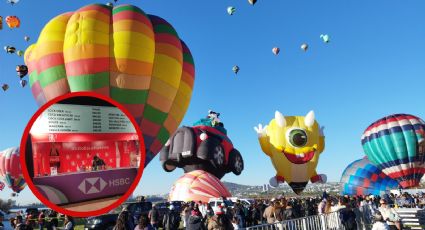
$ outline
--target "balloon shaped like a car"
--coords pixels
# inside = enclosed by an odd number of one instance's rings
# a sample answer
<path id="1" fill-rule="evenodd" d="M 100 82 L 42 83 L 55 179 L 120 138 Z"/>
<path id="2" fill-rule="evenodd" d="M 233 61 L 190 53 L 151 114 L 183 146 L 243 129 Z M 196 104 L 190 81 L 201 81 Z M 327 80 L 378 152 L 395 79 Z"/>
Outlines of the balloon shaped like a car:
<path id="1" fill-rule="evenodd" d="M 20 156 L 19 148 L 13 147 L 0 152 L 0 178 L 4 181 L 6 185 L 16 193 L 18 193 L 24 189 L 26 185 L 26 183 L 23 177 L 19 156 Z"/>
<path id="2" fill-rule="evenodd" d="M 343 184 L 341 193 L 344 195 L 380 195 L 386 191 L 392 189 L 396 189 L 399 187 L 398 182 L 387 176 L 383 172 L 370 162 L 368 158 L 364 157 L 349 164 L 344 171 L 341 178 L 340 182 Z"/>
<path id="3" fill-rule="evenodd" d="M 193 58 L 188 47 L 180 39 L 175 29 L 166 21 L 159 17 L 147 14 L 138 7 L 131 5 L 123 5 L 111 7 L 101 4 L 94 4 L 83 7 L 75 12 L 62 14 L 52 19 L 41 32 L 38 41 L 27 49 L 25 56 L 25 62 L 29 69 L 29 84 L 35 99 L 40 106 L 58 96 L 77 91 L 90 91 L 108 96 L 120 103 L 129 110 L 140 126 L 143 133 L 146 149 L 146 166 L 161 149 L 172 133 L 177 129 L 185 114 L 191 98 L 195 74 Z"/>
<path id="4" fill-rule="evenodd" d="M 254 128 L 258 135 L 259 142 L 262 150 L 271 160 L 277 174 L 270 179 L 270 186 L 277 187 L 279 183 L 287 182 L 292 189 L 296 194 L 300 194 L 304 189 L 309 181 L 313 183 L 319 182 L 320 183 L 326 182 L 327 178 L 325 174 L 317 174 L 316 169 L 320 155 L 323 151 L 325 146 L 323 130 L 315 119 L 315 115 L 312 110 L 305 116 L 283 116 L 281 112 L 275 111 L 275 118 L 270 121 L 269 125 L 264 127 L 260 124 Z"/>
<path id="5" fill-rule="evenodd" d="M 160 160 L 165 171 L 170 172 L 178 167 L 183 168 L 185 172 L 190 172 L 194 170 L 203 170 L 208 172 L 220 179 L 226 174 L 232 172 L 237 175 L 241 174 L 244 168 L 244 163 L 241 153 L 234 147 L 232 142 L 227 135 L 227 131 L 224 127 L 223 123 L 218 118 L 220 114 L 210 110 L 208 117 L 199 120 L 191 127 L 184 126 L 177 130 L 163 148 L 160 155 Z"/>
<path id="6" fill-rule="evenodd" d="M 402 188 L 408 188 L 418 186 L 421 179 L 425 172 L 425 122 L 418 117 L 407 114 L 393 114 L 380 119 L 370 125 L 364 132 L 361 139 L 363 148 L 370 161 L 390 177 L 398 181 Z"/>

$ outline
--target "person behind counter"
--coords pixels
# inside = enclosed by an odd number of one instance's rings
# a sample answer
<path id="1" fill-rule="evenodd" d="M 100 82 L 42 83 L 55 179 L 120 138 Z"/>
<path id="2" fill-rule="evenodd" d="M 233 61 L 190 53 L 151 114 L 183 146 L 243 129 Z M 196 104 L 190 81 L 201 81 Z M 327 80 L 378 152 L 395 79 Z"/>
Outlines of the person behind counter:
<path id="1" fill-rule="evenodd" d="M 60 155 L 58 151 L 57 147 L 55 143 L 52 143 L 52 148 L 50 149 L 49 160 L 49 164 L 51 168 L 54 167 L 57 169 L 57 172 L 60 172 Z"/>
<path id="2" fill-rule="evenodd" d="M 96 155 L 93 158 L 92 166 L 92 170 L 95 171 L 99 170 L 106 166 L 105 162 L 100 158 Z"/>

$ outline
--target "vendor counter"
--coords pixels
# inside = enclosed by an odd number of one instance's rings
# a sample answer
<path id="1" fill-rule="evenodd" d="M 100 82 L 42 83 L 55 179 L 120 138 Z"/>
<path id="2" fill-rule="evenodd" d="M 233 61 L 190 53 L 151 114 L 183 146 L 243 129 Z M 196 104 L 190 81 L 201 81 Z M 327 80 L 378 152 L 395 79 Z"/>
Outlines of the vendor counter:
<path id="1" fill-rule="evenodd" d="M 58 205 L 62 205 L 92 200 L 109 197 L 122 195 L 129 190 L 132 183 L 136 177 L 138 168 L 131 167 L 133 168 L 121 168 L 98 171 L 82 172 L 69 173 L 65 174 L 60 174 L 52 176 L 42 176 L 33 178 L 33 182 L 41 194 L 45 196 L 50 201 Z"/>

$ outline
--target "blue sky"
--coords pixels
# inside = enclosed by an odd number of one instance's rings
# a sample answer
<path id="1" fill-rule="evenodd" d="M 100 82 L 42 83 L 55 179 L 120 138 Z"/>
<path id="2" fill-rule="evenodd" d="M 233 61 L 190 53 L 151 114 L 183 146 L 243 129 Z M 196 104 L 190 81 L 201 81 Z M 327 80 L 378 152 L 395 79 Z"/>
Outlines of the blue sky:
<path id="1" fill-rule="evenodd" d="M 149 0 L 139 1 L 121 0 L 117 2 L 134 4 L 142 8 L 145 12 L 163 17 L 175 27 L 180 36 L 189 46 L 194 56 L 196 67 L 196 78 L 193 99 L 182 124 L 189 125 L 212 109 L 221 112 L 222 119 L 235 146 L 244 155 L 245 169 L 241 176 L 226 175 L 223 180 L 252 185 L 265 184 L 275 172 L 270 161 L 261 151 L 253 127 L 259 123 L 266 124 L 272 119 L 276 109 L 287 115 L 304 115 L 310 110 L 314 110 L 319 123 L 325 126 L 326 146 L 318 166 L 318 172 L 327 174 L 329 181 L 338 181 L 345 166 L 363 156 L 360 139 L 363 130 L 372 122 L 386 115 L 394 113 L 409 113 L 425 118 L 425 28 L 425 2 L 420 0 L 405 1 L 387 0 L 366 0 L 348 1 L 334 0 L 260 1 L 253 7 L 244 0 L 209 1 L 189 0 L 183 1 Z M 1 121 L 0 150 L 18 144 L 24 128 L 37 107 L 29 88 L 21 89 L 15 71 L 15 65 L 23 63 L 23 59 L 0 51 L 0 82 L 6 82 L 12 87 L 6 92 L 0 92 Z M 75 10 L 94 1 L 88 0 L 58 1 L 36 0 L 21 0 L 16 6 L 10 6 L 2 0 L 0 4 L 0 16 L 15 15 L 21 17 L 22 27 L 13 31 L 5 27 L 0 33 L 0 46 L 11 45 L 23 49 L 36 40 L 41 29 L 51 18 L 63 12 Z M 184 173 L 181 169 L 171 173 L 163 172 L 157 157 L 146 169 L 135 194 L 159 194 L 167 193 L 176 179 Z M 24 190 L 18 201 L 22 203 L 35 201 L 28 188 Z M 321 40 L 319 34 L 330 34 L 331 43 L 325 45 Z M 226 9 L 229 5 L 236 7 L 236 13 L 232 16 L 227 15 Z M 300 45 L 306 41 L 310 47 L 306 54 L 300 50 Z M 274 56 L 271 51 L 275 45 L 281 48 L 280 56 Z M 240 73 L 236 77 L 231 70 L 233 65 L 240 65 Z M 1 198 L 9 196 L 10 190 L 0 192 Z M 27 34 L 32 40 L 28 43 L 22 38 Z"/>

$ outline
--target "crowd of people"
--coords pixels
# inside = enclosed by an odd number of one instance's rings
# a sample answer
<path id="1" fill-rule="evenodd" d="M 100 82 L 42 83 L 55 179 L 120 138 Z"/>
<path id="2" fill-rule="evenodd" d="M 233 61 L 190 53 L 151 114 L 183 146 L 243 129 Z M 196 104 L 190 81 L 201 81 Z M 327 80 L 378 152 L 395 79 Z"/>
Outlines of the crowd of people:
<path id="1" fill-rule="evenodd" d="M 73 216 L 63 215 L 58 213 L 50 209 L 39 211 L 30 211 L 29 213 L 23 214 L 22 212 L 18 212 L 15 217 L 9 218 L 10 225 L 13 230 L 34 230 L 38 229 L 41 230 L 45 229 L 50 230 L 62 229 L 67 230 L 74 230 L 75 224 Z M 0 220 L 0 230 L 5 228 Z M 60 219 L 63 219 L 63 224 L 59 227 Z"/>
<path id="2" fill-rule="evenodd" d="M 205 230 L 240 229 L 263 224 L 276 225 L 275 229 L 284 229 L 277 225 L 285 221 L 299 218 L 337 212 L 340 223 L 348 230 L 353 229 L 357 229 L 358 224 L 364 226 L 368 229 L 379 230 L 399 230 L 402 228 L 400 218 L 394 208 L 404 207 L 407 208 L 423 208 L 425 204 L 425 194 L 420 194 L 412 195 L 405 193 L 398 195 L 391 194 L 380 197 L 371 195 L 367 196 L 331 196 L 325 193 L 321 196 L 316 197 L 298 198 L 281 196 L 271 199 L 258 199 L 249 205 L 243 204 L 238 200 L 230 208 L 224 201 L 220 206 L 212 207 L 210 204 L 199 201 L 186 203 L 178 210 L 171 204 L 161 221 L 159 212 L 155 207 L 146 215 L 141 216 L 138 225 L 134 228 L 128 226 L 128 217 L 122 216 L 121 221 L 118 221 L 115 230 L 125 230 L 156 229 L 160 226 L 167 230 L 171 230 L 183 228 L 189 230 Z"/>

